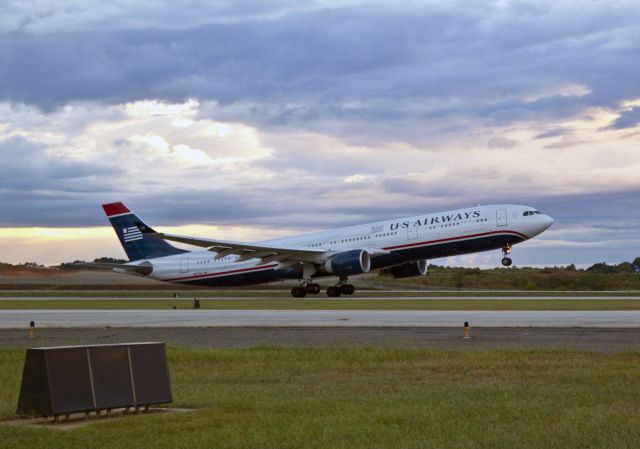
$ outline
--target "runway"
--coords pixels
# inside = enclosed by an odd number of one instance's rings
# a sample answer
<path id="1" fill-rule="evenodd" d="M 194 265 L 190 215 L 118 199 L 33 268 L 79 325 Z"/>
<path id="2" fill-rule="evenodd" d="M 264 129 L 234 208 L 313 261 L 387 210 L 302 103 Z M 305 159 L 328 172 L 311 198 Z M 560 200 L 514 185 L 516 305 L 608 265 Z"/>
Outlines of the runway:
<path id="1" fill-rule="evenodd" d="M 479 301 L 494 300 L 503 300 L 507 301 L 520 300 L 635 300 L 640 301 L 640 295 L 592 295 L 583 296 L 573 295 L 513 295 L 509 296 L 503 295 L 483 295 L 467 296 L 463 295 L 453 296 L 429 295 L 407 296 L 389 295 L 341 297 L 339 301 L 366 301 L 413 300 L 418 301 L 441 300 L 475 300 Z M 109 300 L 126 301 L 162 301 L 175 300 L 177 299 L 165 296 L 150 296 L 146 297 L 136 296 L 117 297 L 101 296 L 81 296 L 66 295 L 62 296 L 6 296 L 0 297 L 0 302 L 5 301 L 101 301 Z M 258 300 L 268 300 L 281 299 L 277 297 L 243 296 L 205 296 L 197 295 L 200 300 L 231 301 Z M 191 297 L 183 297 L 176 300 L 188 300 Z M 319 297 L 310 299 L 317 299 L 321 300 L 330 298 Z"/>
<path id="2" fill-rule="evenodd" d="M 412 327 L 211 327 L 199 328 L 177 327 L 149 327 L 107 328 L 38 328 L 35 337 L 28 337 L 25 329 L 0 329 L 0 347 L 21 348 L 74 345 L 118 343 L 141 341 L 161 341 L 171 345 L 186 347 L 217 348 L 248 348 L 270 346 L 296 346 L 311 347 L 334 346 L 369 346 L 407 348 L 427 348 L 441 350 L 479 351 L 497 349 L 537 349 L 580 350 L 609 353 L 634 351 L 640 353 L 640 327 L 632 328 L 529 328 L 525 327 L 471 328 L 471 339 L 463 339 L 463 330 L 459 327 Z"/>
<path id="3" fill-rule="evenodd" d="M 322 310 L 2 310 L 0 314 L 0 329 L 25 328 L 33 320 L 37 327 L 64 328 L 129 327 L 409 327 L 461 327 L 465 321 L 476 327 L 574 327 L 597 328 L 640 328 L 640 311 L 450 311 Z"/>

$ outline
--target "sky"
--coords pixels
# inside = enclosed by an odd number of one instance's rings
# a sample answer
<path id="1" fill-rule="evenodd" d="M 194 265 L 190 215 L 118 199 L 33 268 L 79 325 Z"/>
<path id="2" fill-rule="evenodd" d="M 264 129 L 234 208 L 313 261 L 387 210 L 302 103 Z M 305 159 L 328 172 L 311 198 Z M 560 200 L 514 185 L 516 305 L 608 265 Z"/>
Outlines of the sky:
<path id="1" fill-rule="evenodd" d="M 0 261 L 49 263 L 125 256 L 99 205 L 120 200 L 159 230 L 215 238 L 254 240 L 481 204 L 511 203 L 531 205 L 554 217 L 555 225 L 540 236 L 514 248 L 515 265 L 590 265 L 597 262 L 617 263 L 640 256 L 640 10 L 633 1 L 456 1 L 446 2 L 276 1 L 38 1 L 1 0 L 0 17 Z M 497 251 L 433 261 L 451 265 L 495 267 L 502 256 Z"/>

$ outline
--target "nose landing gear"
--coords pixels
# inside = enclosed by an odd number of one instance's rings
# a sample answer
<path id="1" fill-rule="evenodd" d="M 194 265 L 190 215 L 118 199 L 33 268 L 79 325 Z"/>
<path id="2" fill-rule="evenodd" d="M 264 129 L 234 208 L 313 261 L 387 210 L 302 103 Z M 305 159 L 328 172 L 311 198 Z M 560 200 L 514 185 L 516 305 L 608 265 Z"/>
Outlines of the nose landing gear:
<path id="1" fill-rule="evenodd" d="M 507 256 L 511 253 L 512 249 L 512 245 L 511 244 L 507 244 L 502 248 L 503 256 L 502 260 L 501 262 L 503 266 L 507 267 L 512 265 L 512 259 Z"/>

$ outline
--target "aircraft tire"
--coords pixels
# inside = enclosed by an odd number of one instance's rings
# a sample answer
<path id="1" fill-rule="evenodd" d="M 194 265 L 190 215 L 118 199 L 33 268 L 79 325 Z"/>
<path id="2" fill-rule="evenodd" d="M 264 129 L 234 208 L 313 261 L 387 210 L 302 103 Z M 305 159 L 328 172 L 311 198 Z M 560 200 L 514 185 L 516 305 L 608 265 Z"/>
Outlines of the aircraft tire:
<path id="1" fill-rule="evenodd" d="M 341 291 L 340 288 L 331 286 L 333 287 L 331 287 L 327 288 L 326 292 L 328 297 L 338 297 L 341 295 Z"/>
<path id="2" fill-rule="evenodd" d="M 342 294 L 347 295 L 353 295 L 355 292 L 355 287 L 351 284 L 343 284 L 340 286 L 340 290 Z"/>
<path id="3" fill-rule="evenodd" d="M 502 260 L 502 265 L 506 267 L 511 266 L 512 264 L 512 259 L 508 257 L 504 257 Z"/>
<path id="4" fill-rule="evenodd" d="M 311 294 L 316 294 L 320 293 L 320 289 L 321 291 L 319 284 L 311 283 L 306 285 L 306 293 Z"/>
<path id="5" fill-rule="evenodd" d="M 293 287 L 291 291 L 292 296 L 297 298 L 301 298 L 306 296 L 306 290 L 304 287 L 296 286 L 297 287 Z"/>

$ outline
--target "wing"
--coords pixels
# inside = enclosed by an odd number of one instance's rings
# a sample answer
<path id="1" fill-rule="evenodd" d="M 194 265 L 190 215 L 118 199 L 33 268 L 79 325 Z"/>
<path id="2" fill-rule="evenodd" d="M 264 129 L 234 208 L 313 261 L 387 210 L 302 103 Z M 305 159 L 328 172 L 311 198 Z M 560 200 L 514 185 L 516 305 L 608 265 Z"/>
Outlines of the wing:
<path id="1" fill-rule="evenodd" d="M 249 244 L 241 242 L 208 239 L 177 235 L 153 232 L 144 234 L 144 238 L 154 238 L 178 242 L 206 248 L 210 251 L 217 253 L 214 259 L 219 259 L 229 255 L 240 255 L 240 261 L 258 258 L 262 260 L 259 264 L 263 264 L 276 261 L 281 263 L 292 262 L 312 262 L 316 263 L 324 261 L 330 253 L 321 249 L 315 249 L 296 247 L 275 247 L 266 245 L 254 244 Z"/>

